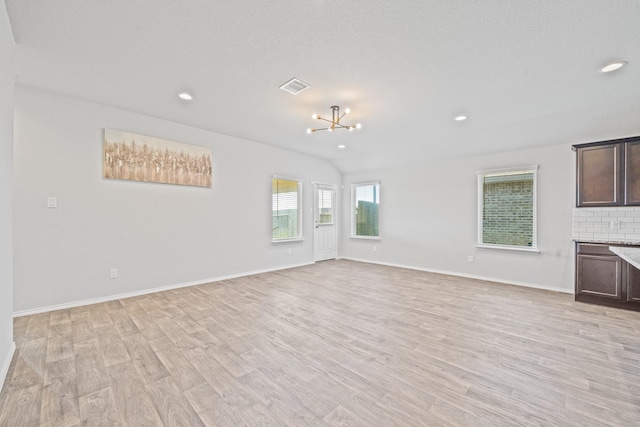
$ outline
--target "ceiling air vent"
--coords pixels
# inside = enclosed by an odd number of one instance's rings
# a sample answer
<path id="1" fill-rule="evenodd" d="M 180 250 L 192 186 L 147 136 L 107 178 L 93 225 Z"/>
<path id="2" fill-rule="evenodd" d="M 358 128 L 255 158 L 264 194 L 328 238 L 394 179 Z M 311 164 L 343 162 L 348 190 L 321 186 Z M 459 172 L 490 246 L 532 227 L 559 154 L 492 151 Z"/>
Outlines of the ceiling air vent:
<path id="1" fill-rule="evenodd" d="M 301 92 L 310 87 L 311 86 L 296 78 L 293 78 L 279 87 L 281 89 L 294 95 L 296 95 Z"/>

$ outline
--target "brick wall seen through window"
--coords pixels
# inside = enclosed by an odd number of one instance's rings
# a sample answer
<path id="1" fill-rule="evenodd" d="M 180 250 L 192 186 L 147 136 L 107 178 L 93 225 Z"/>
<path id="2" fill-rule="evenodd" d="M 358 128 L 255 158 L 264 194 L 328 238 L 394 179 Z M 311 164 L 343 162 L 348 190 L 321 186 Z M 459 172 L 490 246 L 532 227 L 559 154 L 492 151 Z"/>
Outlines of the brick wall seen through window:
<path id="1" fill-rule="evenodd" d="M 530 169 L 484 171 L 478 173 L 479 222 L 478 245 L 499 246 L 536 249 L 537 245 L 536 232 L 536 184 L 537 166 Z"/>

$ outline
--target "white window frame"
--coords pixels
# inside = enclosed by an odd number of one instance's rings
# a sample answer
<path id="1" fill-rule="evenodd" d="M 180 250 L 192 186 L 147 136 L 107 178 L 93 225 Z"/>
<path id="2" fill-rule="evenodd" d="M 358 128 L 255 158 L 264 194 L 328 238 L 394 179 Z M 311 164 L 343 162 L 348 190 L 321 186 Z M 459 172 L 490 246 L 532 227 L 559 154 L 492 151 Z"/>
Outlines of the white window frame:
<path id="1" fill-rule="evenodd" d="M 273 222 L 273 180 L 283 180 L 297 182 L 298 186 L 297 193 L 297 208 L 298 234 L 296 237 L 286 238 L 278 238 L 280 239 L 273 238 L 273 230 L 272 228 L 271 239 L 272 243 L 281 243 L 303 241 L 303 213 L 304 209 L 303 204 L 303 181 L 302 179 L 278 175 L 272 175 L 271 192 L 271 217 Z"/>
<path id="2" fill-rule="evenodd" d="M 537 177 L 538 165 L 528 165 L 524 166 L 483 170 L 477 171 L 477 193 L 478 201 L 477 234 L 477 240 L 476 247 L 479 248 L 539 253 L 537 236 L 538 232 L 537 225 Z M 483 243 L 483 227 L 484 189 L 483 184 L 485 175 L 497 175 L 501 174 L 508 175 L 518 173 L 533 173 L 533 198 L 532 202 L 533 206 L 533 225 L 532 247 L 509 245 Z"/>
<path id="3" fill-rule="evenodd" d="M 355 183 L 351 184 L 351 203 L 350 207 L 351 225 L 351 229 L 350 238 L 356 239 L 373 240 L 380 240 L 380 230 L 380 206 L 381 208 L 380 198 L 381 188 L 380 181 L 372 181 L 370 182 Z M 370 186 L 373 185 L 378 185 L 378 202 L 379 206 L 378 215 L 378 236 L 366 236 L 356 235 L 356 224 L 355 201 L 355 193 L 357 187 L 366 186 Z"/>

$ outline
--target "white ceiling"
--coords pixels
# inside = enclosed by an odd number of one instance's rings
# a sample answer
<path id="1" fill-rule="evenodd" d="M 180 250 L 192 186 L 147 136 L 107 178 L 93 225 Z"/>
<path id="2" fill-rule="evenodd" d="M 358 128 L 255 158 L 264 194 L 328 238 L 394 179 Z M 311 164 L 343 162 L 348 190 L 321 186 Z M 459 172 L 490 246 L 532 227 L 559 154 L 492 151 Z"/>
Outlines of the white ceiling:
<path id="1" fill-rule="evenodd" d="M 424 1 L 244 0 L 109 0 L 5 0 L 17 44 L 17 83 L 23 84 L 328 159 L 344 173 L 440 159 L 560 143 L 575 143 L 640 134 L 640 0 L 428 0 Z M 364 125 L 362 131 L 306 134 L 304 130 L 315 125 L 311 113 L 330 115 L 330 105 L 351 107 L 351 119 Z M 312 86 L 297 96 L 279 90 L 279 86 L 295 76 Z M 630 64 L 617 72 L 602 75 L 598 69 L 612 60 L 626 60 Z M 189 89 L 196 99 L 188 104 L 175 97 L 180 89 Z M 458 113 L 470 116 L 466 122 L 453 122 Z"/>

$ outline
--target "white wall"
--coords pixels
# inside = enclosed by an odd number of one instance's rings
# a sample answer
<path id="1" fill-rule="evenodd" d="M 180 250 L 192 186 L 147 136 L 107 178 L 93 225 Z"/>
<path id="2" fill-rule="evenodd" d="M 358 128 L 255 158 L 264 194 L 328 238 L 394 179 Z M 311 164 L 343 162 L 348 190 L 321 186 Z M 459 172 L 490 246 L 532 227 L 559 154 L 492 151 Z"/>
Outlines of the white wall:
<path id="1" fill-rule="evenodd" d="M 344 206 L 350 206 L 350 183 L 381 180 L 380 199 L 380 242 L 348 238 L 345 232 L 341 244 L 343 257 L 464 275 L 569 292 L 573 291 L 573 276 L 572 208 L 575 198 L 575 155 L 568 144 L 451 160 L 415 166 L 348 175 L 343 177 L 344 188 L 343 199 Z M 479 170 L 538 164 L 538 238 L 539 254 L 512 252 L 475 248 L 477 236 L 477 183 L 476 172 Z M 349 230 L 350 209 L 343 209 L 344 230 Z M 475 257 L 475 263 L 468 263 L 469 254 Z"/>
<path id="2" fill-rule="evenodd" d="M 340 183 L 341 174 L 326 161 L 248 141 L 42 91 L 18 86 L 15 92 L 15 310 L 19 312 L 189 282 L 313 262 L 311 180 Z M 128 131 L 211 148 L 214 164 L 212 189 L 102 179 L 102 142 L 104 127 Z M 304 182 L 304 243 L 271 244 L 271 174 L 302 178 Z M 47 197 L 58 197 L 58 209 L 46 209 Z M 111 267 L 119 268 L 119 279 L 108 279 Z"/>
<path id="3" fill-rule="evenodd" d="M 12 352 L 13 344 L 13 323 L 12 319 L 13 305 L 13 269 L 12 214 L 12 170 L 13 124 L 14 70 L 14 55 L 15 45 L 6 9 L 5 2 L 0 2 L 0 9 L 0 388 L 4 380 Z"/>
<path id="4" fill-rule="evenodd" d="M 571 212 L 574 201 L 574 154 L 568 144 L 482 156 L 343 176 L 325 161 L 247 141 L 34 89 L 18 86 L 16 93 L 15 112 L 14 283 L 14 311 L 21 312 L 172 285 L 313 262 L 311 180 L 346 184 L 342 196 L 343 207 L 350 206 L 350 183 L 381 180 L 381 242 L 349 239 L 350 210 L 342 209 L 343 225 L 340 241 L 340 255 L 345 257 L 491 279 L 571 292 L 573 288 L 573 245 L 571 241 Z M 539 254 L 516 253 L 475 248 L 477 215 L 476 170 L 539 163 L 538 188 Z M 214 184 L 213 189 L 107 180 L 101 176 L 102 140 L 104 127 L 119 129 L 212 148 L 214 161 Z M 270 241 L 270 178 L 272 174 L 304 178 L 304 242 L 273 245 Z M 46 198 L 58 197 L 58 209 L 46 209 Z M 119 268 L 119 279 L 108 279 L 111 267 Z M 467 255 L 475 255 L 475 263 L 467 263 Z"/>

